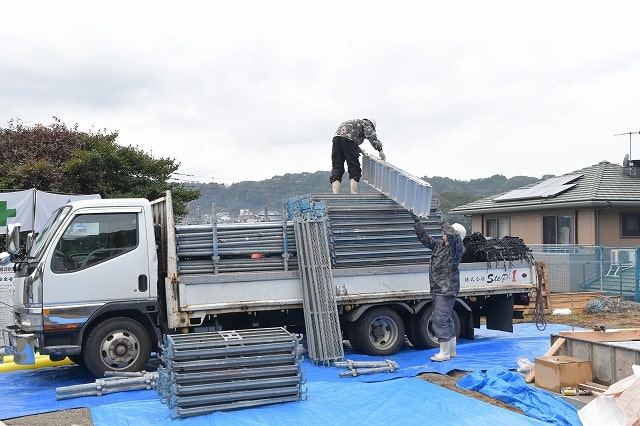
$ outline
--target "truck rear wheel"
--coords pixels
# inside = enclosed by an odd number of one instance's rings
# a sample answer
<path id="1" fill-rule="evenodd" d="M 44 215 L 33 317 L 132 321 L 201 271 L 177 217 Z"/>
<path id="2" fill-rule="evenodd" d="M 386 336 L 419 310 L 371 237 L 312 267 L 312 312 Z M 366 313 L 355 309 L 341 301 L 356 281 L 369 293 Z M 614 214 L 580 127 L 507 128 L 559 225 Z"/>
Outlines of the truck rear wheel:
<path id="1" fill-rule="evenodd" d="M 403 344 L 405 331 L 404 324 L 400 315 L 390 308 L 382 307 L 371 309 L 356 321 L 353 332 L 353 340 L 352 345 L 357 351 L 370 355 L 384 356 L 394 354 L 400 349 Z"/>
<path id="2" fill-rule="evenodd" d="M 151 339 L 143 326 L 135 320 L 122 317 L 115 317 L 107 320 L 95 326 L 91 331 L 84 344 L 84 358 L 86 366 L 96 377 L 104 377 L 105 371 L 117 371 L 122 372 L 139 371 L 144 370 L 149 360 L 151 349 Z"/>
<path id="3" fill-rule="evenodd" d="M 421 349 L 426 349 L 439 347 L 438 338 L 434 335 L 431 319 L 434 308 L 432 304 L 422 310 L 412 318 L 408 334 L 408 338 L 414 347 Z M 456 311 L 452 310 L 452 316 L 454 324 L 454 332 L 456 337 L 460 336 L 461 328 L 460 319 Z"/>

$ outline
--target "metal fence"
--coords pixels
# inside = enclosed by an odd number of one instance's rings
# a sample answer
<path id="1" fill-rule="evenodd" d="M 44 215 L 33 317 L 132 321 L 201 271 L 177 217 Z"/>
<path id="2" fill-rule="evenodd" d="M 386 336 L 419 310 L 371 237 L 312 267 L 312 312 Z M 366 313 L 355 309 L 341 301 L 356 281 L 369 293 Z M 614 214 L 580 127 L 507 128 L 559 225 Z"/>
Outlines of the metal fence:
<path id="1" fill-rule="evenodd" d="M 567 245 L 529 245 L 535 260 L 545 262 L 547 266 L 549 286 L 552 293 L 584 292 L 600 291 L 606 294 L 640 302 L 640 271 L 637 267 L 637 260 L 640 256 L 640 246 L 630 247 Z"/>

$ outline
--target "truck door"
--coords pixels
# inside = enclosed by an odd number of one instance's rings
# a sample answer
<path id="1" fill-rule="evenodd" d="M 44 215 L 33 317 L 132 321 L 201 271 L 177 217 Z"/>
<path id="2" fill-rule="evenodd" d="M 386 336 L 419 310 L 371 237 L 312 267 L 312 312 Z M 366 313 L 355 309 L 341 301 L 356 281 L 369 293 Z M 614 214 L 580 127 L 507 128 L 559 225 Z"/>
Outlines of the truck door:
<path id="1" fill-rule="evenodd" d="M 43 304 L 48 307 L 64 304 L 85 304 L 94 302 L 98 305 L 104 302 L 117 300 L 146 299 L 150 297 L 150 263 L 147 238 L 142 229 L 142 209 L 130 209 L 107 212 L 94 212 L 75 215 L 53 243 L 47 255 L 49 261 L 43 271 Z"/>

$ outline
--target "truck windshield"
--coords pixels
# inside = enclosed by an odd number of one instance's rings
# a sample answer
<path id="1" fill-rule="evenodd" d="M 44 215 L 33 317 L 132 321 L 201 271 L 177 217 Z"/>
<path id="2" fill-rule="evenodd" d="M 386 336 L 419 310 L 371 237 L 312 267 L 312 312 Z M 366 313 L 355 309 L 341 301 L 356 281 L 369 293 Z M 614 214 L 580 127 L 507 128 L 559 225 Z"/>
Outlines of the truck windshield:
<path id="1" fill-rule="evenodd" d="M 61 224 L 68 215 L 71 209 L 71 206 L 63 206 L 55 211 L 46 223 L 36 238 L 33 245 L 29 251 L 28 260 L 39 260 L 43 253 L 45 248 L 49 243 L 53 236 L 59 228 Z"/>

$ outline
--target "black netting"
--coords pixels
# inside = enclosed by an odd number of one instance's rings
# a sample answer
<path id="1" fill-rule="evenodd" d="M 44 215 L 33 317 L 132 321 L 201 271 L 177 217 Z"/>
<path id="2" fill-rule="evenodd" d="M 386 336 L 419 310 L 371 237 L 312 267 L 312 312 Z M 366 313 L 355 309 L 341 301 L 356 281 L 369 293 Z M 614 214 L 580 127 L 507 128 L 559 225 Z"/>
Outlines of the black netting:
<path id="1" fill-rule="evenodd" d="M 533 264 L 534 261 L 531 251 L 521 239 L 517 237 L 506 236 L 500 239 L 494 239 L 488 240 L 480 233 L 475 232 L 464 239 L 465 252 L 462 258 L 462 263 L 479 262 L 497 262 L 523 260 Z"/>

